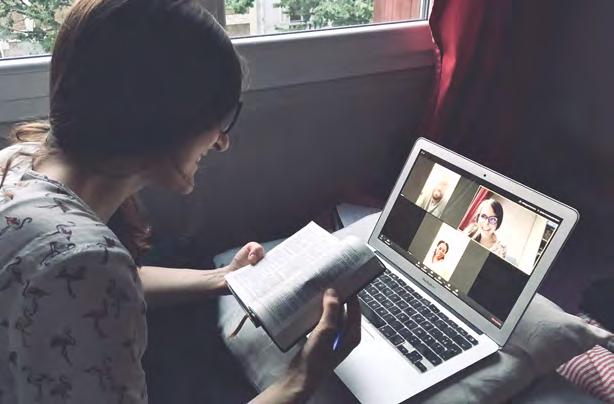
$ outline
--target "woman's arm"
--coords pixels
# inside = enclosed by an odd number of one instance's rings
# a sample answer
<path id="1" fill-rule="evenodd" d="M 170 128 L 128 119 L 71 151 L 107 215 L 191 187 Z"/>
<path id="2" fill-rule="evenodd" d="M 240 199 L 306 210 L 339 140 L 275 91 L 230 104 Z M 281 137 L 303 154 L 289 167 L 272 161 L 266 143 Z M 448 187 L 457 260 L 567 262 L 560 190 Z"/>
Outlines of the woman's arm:
<path id="1" fill-rule="evenodd" d="M 257 263 L 264 255 L 264 250 L 260 244 L 252 242 L 245 245 L 235 256 L 228 266 L 213 270 L 203 270 L 144 266 L 139 269 L 139 274 L 143 287 L 148 306 L 153 307 L 167 306 L 186 303 L 195 302 L 208 298 L 223 295 L 229 293 L 224 277 L 225 275 L 246 265 Z"/>
<path id="2" fill-rule="evenodd" d="M 226 268 L 222 268 L 214 270 L 201 270 L 144 266 L 139 269 L 139 273 L 145 294 L 146 299 L 148 306 L 153 307 L 167 306 L 198 301 L 206 298 L 225 294 L 227 288 L 224 279 L 224 275 L 230 271 Z"/>

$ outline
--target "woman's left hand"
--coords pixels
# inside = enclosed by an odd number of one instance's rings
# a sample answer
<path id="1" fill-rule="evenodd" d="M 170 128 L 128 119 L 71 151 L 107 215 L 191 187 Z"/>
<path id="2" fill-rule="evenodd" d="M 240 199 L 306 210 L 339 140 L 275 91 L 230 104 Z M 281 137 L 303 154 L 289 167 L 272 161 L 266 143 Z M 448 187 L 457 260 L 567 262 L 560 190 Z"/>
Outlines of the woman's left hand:
<path id="1" fill-rule="evenodd" d="M 249 242 L 242 247 L 236 254 L 229 265 L 225 268 L 230 272 L 234 271 L 247 265 L 254 265 L 260 261 L 265 255 L 264 248 L 259 243 L 255 242 Z"/>

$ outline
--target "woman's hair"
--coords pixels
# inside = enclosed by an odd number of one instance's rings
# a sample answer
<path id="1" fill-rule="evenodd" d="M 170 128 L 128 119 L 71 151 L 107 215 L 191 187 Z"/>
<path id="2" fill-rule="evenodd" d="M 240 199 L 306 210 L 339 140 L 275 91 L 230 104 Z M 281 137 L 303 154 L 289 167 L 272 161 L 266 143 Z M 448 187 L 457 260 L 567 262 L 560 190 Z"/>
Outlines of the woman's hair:
<path id="1" fill-rule="evenodd" d="M 446 254 L 449 250 L 449 246 L 448 243 L 442 240 L 439 240 L 437 243 L 436 247 L 433 253 L 432 260 L 434 259 L 436 255 L 437 247 L 439 247 L 439 245 L 444 244 L 446 247 Z"/>
<path id="2" fill-rule="evenodd" d="M 58 34 L 51 58 L 49 121 L 24 124 L 14 129 L 16 142 L 35 141 L 41 143 L 40 151 L 33 155 L 33 165 L 37 158 L 59 152 L 83 169 L 105 174 L 104 164 L 111 158 L 163 158 L 178 145 L 199 134 L 215 128 L 238 103 L 242 87 L 242 64 L 230 40 L 223 29 L 206 9 L 203 0 L 78 0 L 70 10 Z M 149 232 L 137 213 L 137 201 L 130 199 L 123 204 L 108 224 L 137 259 L 146 247 L 145 239 Z"/>

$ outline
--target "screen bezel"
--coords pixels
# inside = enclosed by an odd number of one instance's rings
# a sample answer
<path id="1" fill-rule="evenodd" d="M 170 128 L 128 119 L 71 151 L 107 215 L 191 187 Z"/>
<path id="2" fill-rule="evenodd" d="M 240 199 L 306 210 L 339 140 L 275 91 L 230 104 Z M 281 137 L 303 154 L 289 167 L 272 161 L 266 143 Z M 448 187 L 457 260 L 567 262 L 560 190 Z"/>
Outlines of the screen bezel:
<path id="1" fill-rule="evenodd" d="M 504 345 L 527 307 L 556 257 L 579 219 L 579 211 L 483 166 L 424 138 L 419 138 L 412 149 L 405 165 L 401 172 L 369 239 L 368 243 L 412 279 L 434 295 L 478 329 L 486 334 L 500 346 Z M 465 171 L 517 196 L 518 197 L 555 215 L 562 219 L 548 246 L 539 260 L 518 299 L 500 328 L 491 322 L 481 314 L 423 272 L 378 238 L 388 216 L 408 177 L 422 149 Z"/>

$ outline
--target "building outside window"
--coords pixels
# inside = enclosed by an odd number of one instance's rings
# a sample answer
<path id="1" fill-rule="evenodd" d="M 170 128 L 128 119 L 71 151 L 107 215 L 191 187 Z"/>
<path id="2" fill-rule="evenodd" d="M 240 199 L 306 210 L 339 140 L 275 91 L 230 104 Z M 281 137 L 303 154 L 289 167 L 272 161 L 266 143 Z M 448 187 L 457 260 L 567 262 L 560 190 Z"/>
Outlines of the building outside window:
<path id="1" fill-rule="evenodd" d="M 366 24 L 426 19 L 430 8 L 430 0 L 224 0 L 206 0 L 211 11 L 225 27 L 231 37 L 278 34 L 300 31 L 362 25 Z M 67 10 L 71 4 L 71 0 L 0 0 L 0 58 L 12 58 L 50 54 L 57 32 Z"/>

